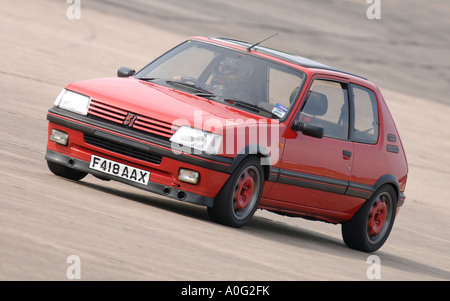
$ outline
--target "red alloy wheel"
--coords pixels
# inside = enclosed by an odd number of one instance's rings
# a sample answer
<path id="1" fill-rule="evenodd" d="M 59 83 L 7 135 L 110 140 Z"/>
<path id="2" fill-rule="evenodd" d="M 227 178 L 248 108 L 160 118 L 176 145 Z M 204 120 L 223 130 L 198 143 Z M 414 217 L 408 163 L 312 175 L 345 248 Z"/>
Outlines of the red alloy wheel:
<path id="1" fill-rule="evenodd" d="M 382 229 L 385 223 L 387 215 L 387 208 L 386 204 L 383 199 L 378 199 L 374 204 L 374 205 L 370 213 L 368 223 L 368 233 L 370 237 L 372 237 L 378 234 Z"/>
<path id="2" fill-rule="evenodd" d="M 255 186 L 254 182 L 254 178 L 250 175 L 250 171 L 246 171 L 241 177 L 238 182 L 236 186 L 236 189 L 234 197 L 235 201 L 235 205 L 234 206 L 235 210 L 241 210 L 245 208 L 250 202 L 253 195 L 254 187 Z"/>
<path id="3" fill-rule="evenodd" d="M 250 221 L 258 207 L 262 193 L 264 182 L 264 172 L 260 164 L 260 158 L 251 156 L 243 159 L 233 172 L 228 180 L 215 199 L 213 207 L 208 207 L 208 214 L 212 220 L 233 227 L 241 227 Z"/>
<path id="4" fill-rule="evenodd" d="M 377 250 L 384 244 L 390 233 L 395 219 L 396 205 L 397 203 L 396 192 L 392 186 L 388 185 L 384 185 L 378 189 L 373 195 L 354 215 L 352 219 L 342 224 L 342 233 L 344 241 L 349 247 L 366 252 L 373 252 Z"/>

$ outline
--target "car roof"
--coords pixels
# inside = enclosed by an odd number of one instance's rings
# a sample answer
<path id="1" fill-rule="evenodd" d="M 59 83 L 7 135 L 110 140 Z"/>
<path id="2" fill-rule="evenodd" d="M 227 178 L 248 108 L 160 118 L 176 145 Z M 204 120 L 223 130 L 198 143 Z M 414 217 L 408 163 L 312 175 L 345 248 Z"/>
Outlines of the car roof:
<path id="1" fill-rule="evenodd" d="M 278 50 L 270 48 L 257 45 L 252 48 L 253 44 L 243 41 L 228 38 L 220 37 L 209 37 L 209 39 L 216 40 L 228 43 L 247 48 L 251 47 L 251 49 L 254 49 L 261 53 L 267 54 L 276 57 L 303 67 L 310 68 L 321 69 L 326 70 L 333 71 L 361 78 L 361 79 L 368 80 L 365 77 L 355 74 L 334 68 L 330 66 L 321 63 L 298 55 L 291 54 Z"/>

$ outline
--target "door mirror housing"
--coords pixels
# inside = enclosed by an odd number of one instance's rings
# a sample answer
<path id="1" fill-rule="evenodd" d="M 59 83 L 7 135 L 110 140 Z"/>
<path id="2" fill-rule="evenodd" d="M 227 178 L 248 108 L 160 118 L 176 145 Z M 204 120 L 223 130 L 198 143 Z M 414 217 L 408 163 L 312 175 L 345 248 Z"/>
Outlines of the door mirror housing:
<path id="1" fill-rule="evenodd" d="M 135 70 L 132 69 L 127 67 L 120 67 L 117 72 L 117 76 L 120 77 L 129 77 L 135 74 Z"/>
<path id="2" fill-rule="evenodd" d="M 316 126 L 298 121 L 294 121 L 294 122 L 291 127 L 292 130 L 297 132 L 301 132 L 306 135 L 313 137 L 320 138 L 322 138 L 324 134 L 324 130 L 323 127 Z"/>

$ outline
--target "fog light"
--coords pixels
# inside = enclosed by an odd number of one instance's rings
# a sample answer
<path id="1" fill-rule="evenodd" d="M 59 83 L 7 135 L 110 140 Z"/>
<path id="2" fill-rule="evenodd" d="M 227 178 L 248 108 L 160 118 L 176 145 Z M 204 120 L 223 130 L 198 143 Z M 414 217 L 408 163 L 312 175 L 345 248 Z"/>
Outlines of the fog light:
<path id="1" fill-rule="evenodd" d="M 180 168 L 179 173 L 178 179 L 181 181 L 193 184 L 197 184 L 199 180 L 199 172 L 191 170 Z"/>
<path id="2" fill-rule="evenodd" d="M 68 142 L 68 134 L 59 130 L 53 129 L 52 130 L 50 136 L 50 140 L 54 142 L 62 145 L 67 146 Z"/>

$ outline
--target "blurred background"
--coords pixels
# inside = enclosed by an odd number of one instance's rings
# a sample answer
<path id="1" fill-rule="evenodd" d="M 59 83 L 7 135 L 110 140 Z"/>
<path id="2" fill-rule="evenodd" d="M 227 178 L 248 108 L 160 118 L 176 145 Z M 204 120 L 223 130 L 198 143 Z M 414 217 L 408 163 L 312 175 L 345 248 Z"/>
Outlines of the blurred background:
<path id="1" fill-rule="evenodd" d="M 71 82 L 99 77 L 115 77 L 118 67 L 125 66 L 138 70 L 167 50 L 194 35 L 221 36 L 256 43 L 278 32 L 262 45 L 306 57 L 345 71 L 362 75 L 379 86 L 394 117 L 407 153 L 410 169 L 406 191 L 407 199 L 399 214 L 387 243 L 375 254 L 381 258 L 383 280 L 450 280 L 450 240 L 448 230 L 450 222 L 450 134 L 449 127 L 450 105 L 450 2 L 446 0 L 421 1 L 417 0 L 226 0 L 127 0 L 0 0 L 0 280 L 66 280 L 67 259 L 70 254 L 81 257 L 81 280 L 367 280 L 367 255 L 347 248 L 341 239 L 340 226 L 280 216 L 266 211 L 257 211 L 253 220 L 243 229 L 233 229 L 212 223 L 203 208 L 153 195 L 119 183 L 105 182 L 91 176 L 78 183 L 56 177 L 48 169 L 44 158 L 48 133 L 46 115 L 61 89 Z"/>

